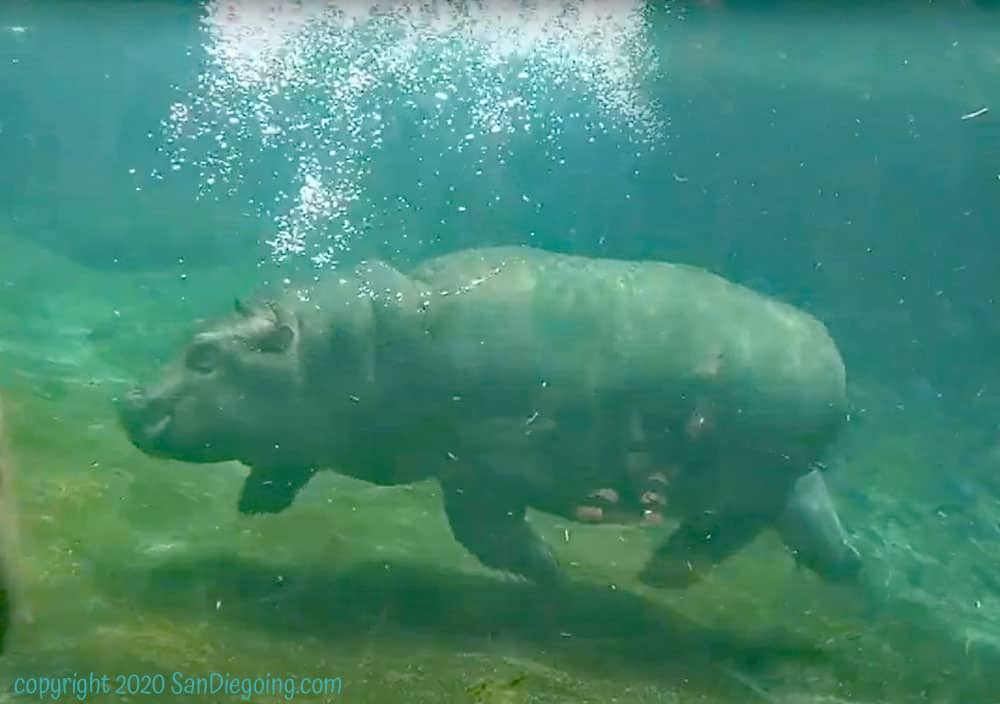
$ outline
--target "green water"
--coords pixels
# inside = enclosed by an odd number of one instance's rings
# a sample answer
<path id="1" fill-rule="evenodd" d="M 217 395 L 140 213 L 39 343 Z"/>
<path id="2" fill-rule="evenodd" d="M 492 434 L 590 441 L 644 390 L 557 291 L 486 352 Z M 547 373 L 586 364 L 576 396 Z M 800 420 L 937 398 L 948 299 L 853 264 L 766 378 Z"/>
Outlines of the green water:
<path id="1" fill-rule="evenodd" d="M 74 674 L 165 676 L 166 692 L 88 694 L 87 701 L 240 702 L 240 694 L 190 695 L 171 691 L 172 676 L 340 677 L 339 696 L 297 695 L 295 702 L 1000 702 L 1000 384 L 995 235 L 1000 224 L 999 16 L 979 7 L 844 9 L 842 14 L 793 7 L 651 8 L 639 23 L 603 24 L 556 47 L 591 58 L 569 63 L 533 46 L 483 70 L 482 37 L 530 36 L 504 25 L 428 42 L 419 55 L 381 34 L 382 48 L 360 29 L 321 33 L 296 77 L 314 78 L 271 95 L 282 134 L 266 148 L 252 116 L 260 86 L 239 90 L 204 59 L 212 40 L 198 25 L 214 5 L 11 3 L 0 10 L 0 380 L 16 460 L 25 588 L 33 620 L 19 625 L 0 664 L 0 701 L 31 701 L 14 683 Z M 854 422 L 831 456 L 830 490 L 868 565 L 866 590 L 832 586 L 797 568 L 775 536 L 765 535 L 686 592 L 651 591 L 635 579 L 651 550 L 672 527 L 585 526 L 538 514 L 529 517 L 573 580 L 551 592 L 485 569 L 451 538 L 435 483 L 381 489 L 327 472 L 318 475 L 290 509 L 277 516 L 242 517 L 235 506 L 246 469 L 236 464 L 190 465 L 145 457 L 127 442 L 111 401 L 170 356 L 197 320 L 228 312 L 234 298 L 314 270 L 310 257 L 328 248 L 346 264 L 373 253 L 403 263 L 460 247 L 517 242 L 596 256 L 660 258 L 703 266 L 811 311 L 827 323 L 846 356 Z M 294 220 L 303 168 L 329 177 L 340 166 L 348 209 Z M 271 241 L 283 226 L 304 235 L 305 252 L 277 263 Z M 511 95 L 534 104 L 497 133 L 475 114 L 520 110 Z M 341 71 L 352 59 L 376 81 L 367 94 Z M 420 83 L 391 61 L 401 55 L 432 78 Z M 168 119 L 177 103 L 191 110 L 183 125 Z"/>

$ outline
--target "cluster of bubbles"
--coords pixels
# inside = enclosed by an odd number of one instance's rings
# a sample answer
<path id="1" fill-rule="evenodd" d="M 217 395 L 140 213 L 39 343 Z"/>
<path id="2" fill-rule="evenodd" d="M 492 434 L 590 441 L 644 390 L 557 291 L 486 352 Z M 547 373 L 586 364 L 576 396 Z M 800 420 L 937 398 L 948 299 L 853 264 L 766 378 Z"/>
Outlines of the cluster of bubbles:
<path id="1" fill-rule="evenodd" d="M 480 140 L 502 141 L 517 133 L 531 133 L 540 142 L 557 140 L 562 121 L 582 118 L 579 113 L 560 114 L 558 95 L 583 96 L 595 105 L 599 118 L 587 121 L 586 129 L 607 131 L 612 125 L 636 144 L 653 145 L 663 130 L 655 105 L 642 94 L 642 81 L 655 66 L 655 55 L 645 41 L 646 22 L 642 0 L 618 0 L 614 3 L 580 0 L 526 4 L 512 0 L 462 4 L 441 2 L 333 3 L 320 0 L 209 0 L 203 20 L 209 59 L 196 88 L 172 106 L 163 126 L 173 169 L 197 168 L 202 194 L 224 188 L 231 197 L 245 181 L 265 176 L 281 180 L 273 164 L 283 161 L 290 167 L 294 186 L 249 201 L 274 222 L 274 235 L 268 242 L 277 260 L 302 254 L 318 265 L 333 265 L 365 225 L 364 209 L 356 207 L 389 124 L 415 110 L 421 130 L 445 129 L 454 134 L 456 151 Z"/>

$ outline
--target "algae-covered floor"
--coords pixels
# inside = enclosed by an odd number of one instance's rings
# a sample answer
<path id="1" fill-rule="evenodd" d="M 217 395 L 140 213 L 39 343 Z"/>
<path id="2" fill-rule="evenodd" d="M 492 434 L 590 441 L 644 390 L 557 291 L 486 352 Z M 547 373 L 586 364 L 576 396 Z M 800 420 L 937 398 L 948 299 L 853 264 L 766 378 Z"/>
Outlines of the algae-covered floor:
<path id="1" fill-rule="evenodd" d="M 433 484 L 380 489 L 325 473 L 317 477 L 291 509 L 279 516 L 242 517 L 234 509 L 244 470 L 236 465 L 192 466 L 146 458 L 131 447 L 115 423 L 110 399 L 173 344 L 190 318 L 220 310 L 249 287 L 238 272 L 101 277 L 17 242 L 4 240 L 5 261 L 0 266 L 0 388 L 7 400 L 11 437 L 20 468 L 17 486 L 24 534 L 23 565 L 34 623 L 19 627 L 2 666 L 5 701 L 28 701 L 11 690 L 16 677 L 88 674 L 165 676 L 165 693 L 89 695 L 87 701 L 225 702 L 245 700 L 237 693 L 198 696 L 172 693 L 173 672 L 195 677 L 225 672 L 235 677 L 340 677 L 343 701 L 389 703 L 450 702 L 991 702 L 1000 696 L 989 675 L 1000 661 L 989 647 L 990 621 L 961 621 L 964 607 L 996 620 L 996 593 L 978 593 L 971 567 L 986 558 L 940 527 L 877 519 L 907 540 L 923 541 L 929 577 L 920 577 L 882 542 L 865 591 L 831 587 L 796 569 L 773 537 L 765 536 L 700 586 L 683 593 L 654 592 L 637 585 L 634 574 L 663 529 L 587 527 L 531 516 L 575 579 L 564 591 L 546 592 L 483 569 L 452 541 Z M 879 495 L 918 496 L 936 447 L 954 435 L 935 418 L 934 433 L 872 413 L 836 466 L 846 519 L 853 527 L 888 505 Z M 936 580 L 955 585 L 954 593 L 924 589 L 955 604 L 905 594 Z M 986 520 L 990 506 L 973 506 L 964 515 Z M 338 697 L 296 696 L 293 701 L 337 701 Z M 250 702 L 279 701 L 278 696 L 252 695 Z M 905 590 L 893 575 L 906 572 Z"/>

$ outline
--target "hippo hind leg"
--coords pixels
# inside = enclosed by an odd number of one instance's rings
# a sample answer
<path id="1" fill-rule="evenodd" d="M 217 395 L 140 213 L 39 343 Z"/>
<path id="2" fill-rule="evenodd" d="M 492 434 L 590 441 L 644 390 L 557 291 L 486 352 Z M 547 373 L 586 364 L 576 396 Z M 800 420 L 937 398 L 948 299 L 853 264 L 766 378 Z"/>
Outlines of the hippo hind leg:
<path id="1" fill-rule="evenodd" d="M 673 532 L 666 542 L 657 549 L 641 571 L 638 579 L 647 586 L 659 588 L 684 588 L 699 582 L 709 570 L 754 540 L 761 530 L 770 522 L 768 517 L 749 514 L 707 512 L 697 517 L 686 520 Z"/>
<path id="2" fill-rule="evenodd" d="M 862 565 L 860 554 L 850 542 L 837 513 L 825 481 L 819 469 L 814 469 L 797 480 L 790 491 L 784 510 L 777 522 L 776 527 L 784 542 L 791 551 L 798 564 L 807 567 L 824 579 L 833 582 L 851 582 L 859 576 Z"/>
<path id="3" fill-rule="evenodd" d="M 862 565 L 860 554 L 848 539 L 820 470 L 813 470 L 798 479 L 792 486 L 780 511 L 757 514 L 731 513 L 708 513 L 683 523 L 654 554 L 640 574 L 640 581 L 650 586 L 665 588 L 682 588 L 698 582 L 710 569 L 747 545 L 765 528 L 775 528 L 799 565 L 808 568 L 829 582 L 851 582 L 859 576 Z"/>
<path id="4" fill-rule="evenodd" d="M 560 581 L 560 569 L 549 548 L 531 528 L 525 517 L 526 505 L 514 500 L 504 500 L 504 491 L 491 491 L 488 487 L 442 482 L 446 515 L 455 539 L 485 566 L 515 574 L 539 584 L 549 584 Z"/>

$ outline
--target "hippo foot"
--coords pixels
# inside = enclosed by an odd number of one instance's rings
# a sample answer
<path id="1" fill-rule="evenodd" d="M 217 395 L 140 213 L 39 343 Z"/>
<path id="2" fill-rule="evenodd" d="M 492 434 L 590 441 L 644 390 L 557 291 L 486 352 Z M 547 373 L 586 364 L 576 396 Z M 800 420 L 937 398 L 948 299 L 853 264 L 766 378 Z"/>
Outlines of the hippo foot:
<path id="1" fill-rule="evenodd" d="M 497 562 L 508 565 L 508 567 L 502 567 L 508 576 L 518 581 L 526 581 L 545 588 L 554 588 L 564 583 L 565 577 L 556 559 L 549 549 L 539 540 L 537 544 L 524 547 L 520 554 L 510 554 Z"/>
<path id="2" fill-rule="evenodd" d="M 279 513 L 290 507 L 299 491 L 311 478 L 316 472 L 311 469 L 265 469 L 255 466 L 245 480 L 237 508 L 241 514 L 252 515 L 269 513 L 274 514 Z"/>
<path id="3" fill-rule="evenodd" d="M 640 582 L 648 586 L 659 588 L 683 589 L 700 582 L 712 568 L 753 540 L 766 523 L 762 517 L 737 514 L 723 514 L 707 513 L 695 520 L 683 523 L 653 555 L 644 567 L 639 576 Z"/>
<path id="4" fill-rule="evenodd" d="M 658 560 L 654 559 L 649 561 L 638 575 L 639 582 L 646 586 L 659 589 L 685 589 L 702 581 L 707 570 L 711 565 L 696 565 L 690 561 L 679 563 L 675 561 Z"/>

